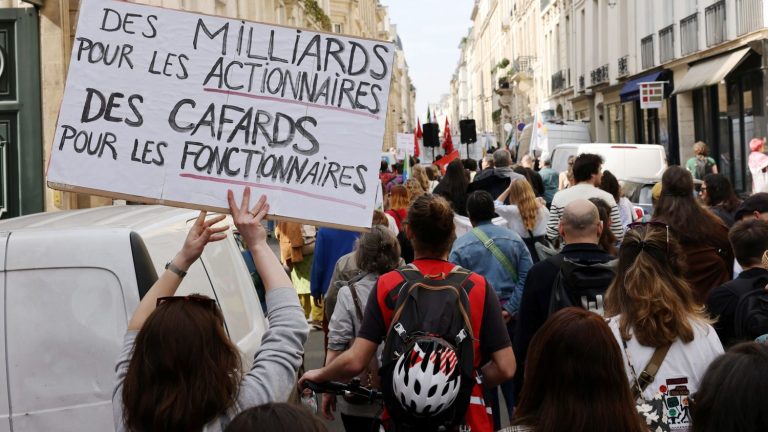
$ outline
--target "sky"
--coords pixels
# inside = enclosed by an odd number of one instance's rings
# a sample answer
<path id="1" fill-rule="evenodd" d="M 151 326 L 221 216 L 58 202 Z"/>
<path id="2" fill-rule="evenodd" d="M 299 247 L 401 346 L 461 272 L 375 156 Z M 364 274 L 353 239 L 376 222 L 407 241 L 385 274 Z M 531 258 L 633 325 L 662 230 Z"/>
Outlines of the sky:
<path id="1" fill-rule="evenodd" d="M 409 66 L 409 73 L 417 91 L 415 111 L 423 123 L 427 110 L 427 104 L 439 102 L 441 95 L 449 92 L 451 78 L 456 68 L 460 52 L 458 46 L 471 24 L 470 16 L 474 2 L 469 0 L 381 0 L 381 4 L 389 7 L 390 22 L 397 26 L 397 30 L 402 42 L 406 60 Z"/>

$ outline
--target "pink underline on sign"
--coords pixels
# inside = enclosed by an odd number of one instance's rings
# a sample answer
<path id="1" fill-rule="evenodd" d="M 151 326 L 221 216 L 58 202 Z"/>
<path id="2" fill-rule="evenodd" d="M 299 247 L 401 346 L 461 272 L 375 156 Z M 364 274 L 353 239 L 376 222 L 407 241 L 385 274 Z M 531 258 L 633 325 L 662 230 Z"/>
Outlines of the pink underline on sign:
<path id="1" fill-rule="evenodd" d="M 355 110 L 323 105 L 309 103 L 300 101 L 288 100 L 276 97 L 260 96 L 247 93 L 221 89 L 211 88 L 204 88 L 204 91 L 238 96 L 255 99 L 264 100 L 299 105 L 312 108 L 317 108 L 343 112 L 367 117 L 379 120 L 379 116 L 374 114 L 356 111 Z"/>
<path id="2" fill-rule="evenodd" d="M 281 186 L 263 184 L 236 180 L 224 179 L 215 177 L 205 176 L 187 173 L 183 173 L 179 175 L 181 177 L 207 181 L 245 186 L 249 186 L 262 189 L 275 190 L 305 196 L 311 198 L 347 205 L 365 209 L 365 205 L 354 202 L 332 197 L 307 192 Z"/>

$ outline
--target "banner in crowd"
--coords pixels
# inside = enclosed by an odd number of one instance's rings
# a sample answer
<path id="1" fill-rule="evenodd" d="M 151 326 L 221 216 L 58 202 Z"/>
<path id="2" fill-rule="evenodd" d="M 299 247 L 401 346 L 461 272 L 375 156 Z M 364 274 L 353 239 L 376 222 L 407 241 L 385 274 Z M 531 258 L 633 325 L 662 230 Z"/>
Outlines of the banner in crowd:
<path id="1" fill-rule="evenodd" d="M 237 192 L 250 185 L 254 195 L 267 194 L 273 215 L 330 225 L 361 228 L 370 227 L 386 118 L 394 48 L 391 43 L 152 7 L 121 1 L 83 0 L 65 89 L 47 173 L 50 188 L 96 194 L 135 201 L 218 210 L 226 209 L 226 191 L 229 187 Z"/>

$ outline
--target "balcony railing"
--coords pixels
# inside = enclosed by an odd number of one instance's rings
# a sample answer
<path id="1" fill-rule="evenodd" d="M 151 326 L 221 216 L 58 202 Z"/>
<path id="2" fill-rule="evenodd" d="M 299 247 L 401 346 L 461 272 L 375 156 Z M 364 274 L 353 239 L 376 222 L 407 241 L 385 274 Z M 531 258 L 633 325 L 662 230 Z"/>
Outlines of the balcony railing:
<path id="1" fill-rule="evenodd" d="M 675 58 L 674 49 L 674 25 L 671 25 L 664 28 L 659 31 L 660 60 L 660 63 L 665 63 Z"/>
<path id="2" fill-rule="evenodd" d="M 570 72 L 569 70 L 561 70 L 556 73 L 552 75 L 551 80 L 552 92 L 553 94 L 558 93 L 562 91 L 568 87 L 568 84 Z"/>
<path id="3" fill-rule="evenodd" d="M 617 69 L 618 71 L 618 77 L 623 77 L 629 75 L 629 57 L 630 56 L 626 55 L 618 59 Z"/>
<path id="4" fill-rule="evenodd" d="M 584 75 L 580 75 L 578 79 L 579 86 L 579 90 L 582 91 L 586 90 L 585 89 L 585 77 Z"/>
<path id="5" fill-rule="evenodd" d="M 599 84 L 609 82 L 609 65 L 605 64 L 591 71 L 591 85 L 594 86 Z"/>
<path id="6" fill-rule="evenodd" d="M 653 34 L 647 36 L 641 40 L 641 63 L 643 69 L 647 69 L 651 68 L 655 66 L 654 57 Z"/>
<path id="7" fill-rule="evenodd" d="M 519 56 L 513 61 L 512 68 L 513 73 L 518 73 L 523 72 L 528 73 L 532 73 L 533 69 L 533 64 L 535 61 L 535 56 Z"/>
<path id="8" fill-rule="evenodd" d="M 763 16 L 764 0 L 736 0 L 736 17 L 737 33 L 739 36 L 745 34 L 763 27 Z"/>
<path id="9" fill-rule="evenodd" d="M 680 21 L 681 45 L 681 54 L 684 56 L 698 51 L 698 13 L 694 13 Z"/>
<path id="10" fill-rule="evenodd" d="M 706 41 L 708 47 L 722 43 L 726 40 L 726 4 L 725 0 L 721 0 L 705 8 L 706 36 Z"/>

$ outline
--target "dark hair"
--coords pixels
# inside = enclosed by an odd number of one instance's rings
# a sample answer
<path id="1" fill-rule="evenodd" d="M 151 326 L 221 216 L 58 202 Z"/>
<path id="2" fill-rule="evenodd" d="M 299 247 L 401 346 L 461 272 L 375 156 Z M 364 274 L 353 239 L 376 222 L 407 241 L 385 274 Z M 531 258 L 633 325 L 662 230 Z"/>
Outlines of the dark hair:
<path id="1" fill-rule="evenodd" d="M 470 171 L 476 171 L 478 166 L 476 161 L 474 159 L 468 158 L 469 159 L 465 159 L 462 161 L 464 168 Z"/>
<path id="2" fill-rule="evenodd" d="M 693 194 L 694 187 L 693 178 L 690 172 L 678 166 L 669 166 L 662 176 L 662 190 L 658 201 L 653 209 L 653 220 L 662 221 L 671 227 L 682 243 L 691 242 L 700 242 L 715 245 L 727 244 L 727 233 L 722 229 L 724 225 L 719 218 L 699 204 Z"/>
<path id="3" fill-rule="evenodd" d="M 533 337 L 526 359 L 525 377 L 520 400 L 515 413 L 515 424 L 534 426 L 537 432 L 611 432 L 615 431 L 644 432 L 648 430 L 636 409 L 629 385 L 620 348 L 611 330 L 602 317 L 580 308 L 571 307 L 560 310 L 549 318 Z"/>
<path id="4" fill-rule="evenodd" d="M 425 167 L 427 176 L 430 181 L 437 180 L 438 176 L 437 169 L 437 167 L 433 165 L 430 165 Z"/>
<path id="5" fill-rule="evenodd" d="M 615 235 L 610 228 L 611 224 L 610 218 L 611 208 L 603 199 L 594 197 L 589 199 L 597 208 L 600 220 L 602 222 L 603 228 L 598 244 L 604 251 L 613 256 L 616 256 L 618 252 L 616 245 L 617 239 Z"/>
<path id="6" fill-rule="evenodd" d="M 308 410 L 301 406 L 284 403 L 268 403 L 263 405 L 250 408 L 237 415 L 227 427 L 224 432 L 251 432 L 258 431 L 281 432 L 327 432 L 327 428 L 320 419 L 316 417 Z"/>
<path id="7" fill-rule="evenodd" d="M 215 303 L 193 300 L 209 298 L 201 295 L 192 295 L 190 300 L 163 302 L 149 316 L 136 337 L 134 349 L 123 384 L 123 416 L 127 429 L 133 431 L 177 430 L 197 431 L 202 430 L 203 426 L 228 409 L 234 404 L 241 378 L 241 366 L 239 351 L 226 334 L 223 315 Z"/>
<path id="8" fill-rule="evenodd" d="M 741 202 L 736 194 L 730 181 L 724 174 L 706 174 L 703 180 L 706 187 L 706 204 L 711 207 L 714 206 L 719 206 L 730 213 L 735 212 Z"/>
<path id="9" fill-rule="evenodd" d="M 389 164 L 387 160 L 382 159 L 380 165 L 380 172 L 387 172 L 389 168 Z"/>
<path id="10" fill-rule="evenodd" d="M 489 192 L 482 190 L 478 190 L 470 194 L 467 200 L 467 213 L 470 219 L 476 222 L 488 221 L 494 218 L 495 212 L 494 200 Z"/>
<path id="11" fill-rule="evenodd" d="M 357 246 L 355 252 L 354 258 L 357 265 L 360 270 L 380 275 L 390 271 L 398 267 L 400 260 L 400 247 L 398 241 L 389 229 L 382 226 L 373 226 L 370 232 L 362 234 L 357 241 Z"/>
<path id="12" fill-rule="evenodd" d="M 696 303 L 690 286 L 683 276 L 687 270 L 685 257 L 679 244 L 671 232 L 668 238 L 666 227 L 647 224 L 628 230 L 624 237 L 619 253 L 616 276 L 606 292 L 605 303 L 605 311 L 608 316 L 620 315 L 619 328 L 622 339 L 629 340 L 632 334 L 641 345 L 656 348 L 680 339 L 686 344 L 695 338 L 691 318 L 707 324 L 702 308 Z"/>
<path id="13" fill-rule="evenodd" d="M 735 257 L 739 264 L 743 267 L 758 265 L 762 264 L 762 257 L 768 248 L 768 222 L 758 219 L 739 221 L 732 227 L 728 235 L 730 243 L 733 249 Z"/>
<path id="14" fill-rule="evenodd" d="M 768 412 L 763 405 L 768 397 L 768 347 L 752 342 L 738 344 L 713 361 L 709 366 L 691 403 L 692 432 L 721 432 L 725 431 L 754 432 L 763 432 L 768 430 Z"/>
<path id="15" fill-rule="evenodd" d="M 372 219 L 372 225 L 381 225 L 385 227 L 389 227 L 389 219 L 387 218 L 385 213 L 379 210 L 374 210 L 373 216 Z"/>
<path id="16" fill-rule="evenodd" d="M 449 251 L 455 239 L 455 233 L 454 214 L 449 203 L 442 197 L 436 195 L 426 194 L 416 199 L 409 208 L 407 220 L 409 229 L 412 235 L 411 241 L 415 251 L 421 254 L 429 254 L 433 256 L 439 256 Z"/>
<path id="17" fill-rule="evenodd" d="M 600 188 L 612 195 L 617 203 L 618 203 L 621 197 L 621 191 L 619 183 L 617 179 L 611 172 L 606 170 L 602 173 Z"/>
<path id="18" fill-rule="evenodd" d="M 577 156 L 574 161 L 572 171 L 575 182 L 578 183 L 590 180 L 592 176 L 600 173 L 600 168 L 604 162 L 602 156 L 596 154 L 584 153 Z"/>
<path id="19" fill-rule="evenodd" d="M 448 164 L 445 175 L 435 189 L 434 193 L 442 196 L 450 202 L 452 207 L 455 212 L 461 215 L 466 215 L 466 209 L 467 189 L 469 183 L 463 166 L 460 160 L 454 160 Z"/>

